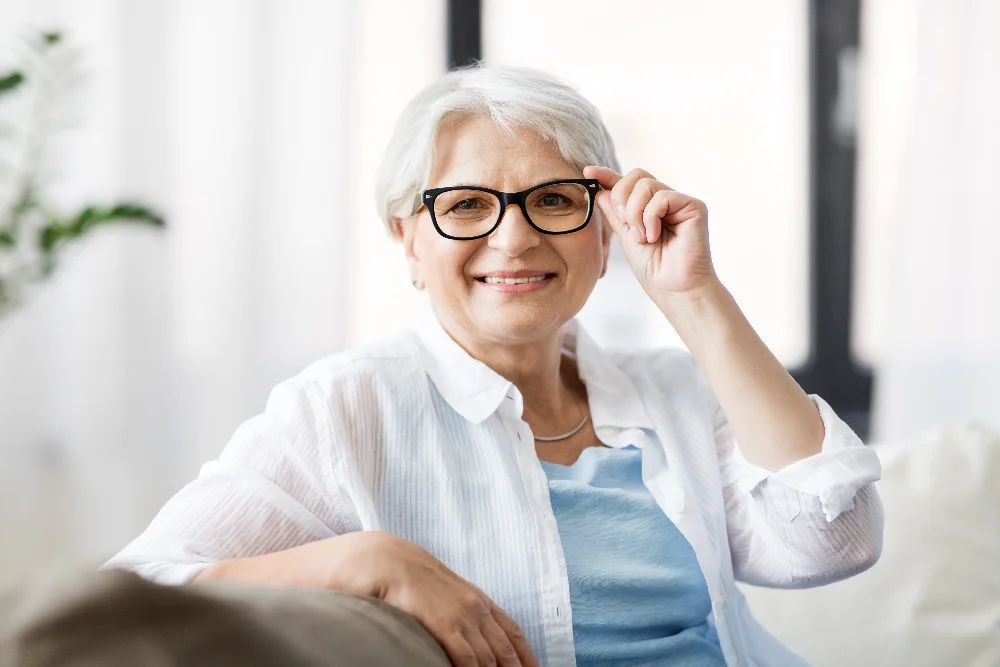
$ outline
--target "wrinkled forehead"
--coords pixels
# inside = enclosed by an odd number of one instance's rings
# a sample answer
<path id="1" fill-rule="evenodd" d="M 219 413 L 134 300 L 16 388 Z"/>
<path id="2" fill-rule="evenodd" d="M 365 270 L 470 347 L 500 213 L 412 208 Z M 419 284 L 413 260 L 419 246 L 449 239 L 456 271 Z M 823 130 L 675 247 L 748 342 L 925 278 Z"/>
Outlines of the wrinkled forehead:
<path id="1" fill-rule="evenodd" d="M 555 142 L 544 138 L 531 129 L 523 128 L 504 129 L 497 126 L 489 117 L 474 116 L 445 118 L 439 130 L 435 150 L 435 158 L 427 188 L 460 185 L 475 185 L 505 191 L 519 191 L 548 180 L 581 177 L 581 171 L 569 163 L 561 154 Z"/>

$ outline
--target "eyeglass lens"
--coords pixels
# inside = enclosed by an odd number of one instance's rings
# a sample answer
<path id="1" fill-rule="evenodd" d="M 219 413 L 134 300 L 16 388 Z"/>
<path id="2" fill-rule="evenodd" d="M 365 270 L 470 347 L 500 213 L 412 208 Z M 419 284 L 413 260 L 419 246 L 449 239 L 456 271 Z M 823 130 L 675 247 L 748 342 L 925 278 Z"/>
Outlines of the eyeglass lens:
<path id="1" fill-rule="evenodd" d="M 434 200 L 435 219 L 442 232 L 450 236 L 461 238 L 470 238 L 488 233 L 497 222 L 501 214 L 501 201 L 492 193 L 470 189 L 457 189 L 440 193 Z M 590 205 L 590 195 L 586 186 L 576 183 L 556 183 L 533 190 L 526 196 L 525 207 L 531 223 L 543 230 L 550 232 L 567 232 L 582 226 L 586 220 Z"/>

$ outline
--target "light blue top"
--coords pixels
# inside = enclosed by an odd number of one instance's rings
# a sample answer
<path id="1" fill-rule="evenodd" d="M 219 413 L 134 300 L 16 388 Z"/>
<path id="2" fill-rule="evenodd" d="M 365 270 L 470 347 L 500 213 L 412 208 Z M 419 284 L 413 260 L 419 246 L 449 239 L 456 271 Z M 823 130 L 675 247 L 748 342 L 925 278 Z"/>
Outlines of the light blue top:
<path id="1" fill-rule="evenodd" d="M 587 447 L 572 466 L 541 462 L 548 477 L 552 507 L 557 522 L 568 569 L 575 653 L 579 667 L 603 665 L 622 667 L 658 666 L 689 667 L 726 667 L 714 625 L 707 622 L 712 608 L 707 586 L 692 547 L 656 503 L 641 479 L 641 449 L 630 446 L 621 449 Z"/>

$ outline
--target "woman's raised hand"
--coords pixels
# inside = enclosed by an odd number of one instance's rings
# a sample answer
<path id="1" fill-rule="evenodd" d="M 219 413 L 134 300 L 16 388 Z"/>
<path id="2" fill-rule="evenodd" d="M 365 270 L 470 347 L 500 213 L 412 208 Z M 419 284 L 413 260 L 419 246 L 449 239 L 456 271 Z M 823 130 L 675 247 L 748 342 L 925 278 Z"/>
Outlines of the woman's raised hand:
<path id="1" fill-rule="evenodd" d="M 520 627 L 481 590 L 452 571 L 427 551 L 416 544 L 384 532 L 359 531 L 256 557 L 224 561 L 203 572 L 196 580 L 238 580 L 264 584 L 331 589 L 378 598 L 414 616 L 442 647 L 455 667 L 538 667 L 539 663 Z"/>
<path id="2" fill-rule="evenodd" d="M 656 302 L 680 295 L 694 294 L 718 280 L 711 260 L 706 205 L 699 200 L 674 190 L 642 169 L 634 169 L 623 176 L 608 168 L 587 166 L 583 172 L 584 177 L 597 179 L 604 189 L 597 196 L 597 203 L 620 240 L 626 259 L 646 293 Z"/>

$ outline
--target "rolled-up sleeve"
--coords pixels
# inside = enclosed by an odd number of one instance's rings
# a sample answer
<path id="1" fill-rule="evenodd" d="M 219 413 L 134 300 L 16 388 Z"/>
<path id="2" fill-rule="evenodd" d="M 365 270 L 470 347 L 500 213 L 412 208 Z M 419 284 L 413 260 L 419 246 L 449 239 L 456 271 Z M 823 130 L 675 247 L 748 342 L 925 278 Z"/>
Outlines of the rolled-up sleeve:
<path id="1" fill-rule="evenodd" d="M 872 566 L 881 554 L 883 522 L 882 507 L 873 483 L 882 476 L 878 455 L 863 443 L 821 396 L 809 395 L 822 419 L 825 431 L 821 452 L 773 472 L 745 460 L 723 412 L 716 403 L 715 438 L 722 476 L 728 534 L 736 578 L 747 583 L 765 586 L 795 588 L 822 585 L 854 575 Z"/>
<path id="2" fill-rule="evenodd" d="M 102 569 L 125 569 L 162 584 L 182 584 L 190 581 L 203 570 L 216 562 L 284 550 L 344 532 L 344 526 L 328 490 L 334 487 L 329 483 L 323 445 L 326 439 L 314 410 L 322 409 L 322 398 L 313 397 L 311 387 L 293 380 L 278 385 L 271 394 L 265 411 L 239 427 L 217 460 L 204 464 L 198 477 L 170 499 L 143 533 L 105 564 Z"/>

